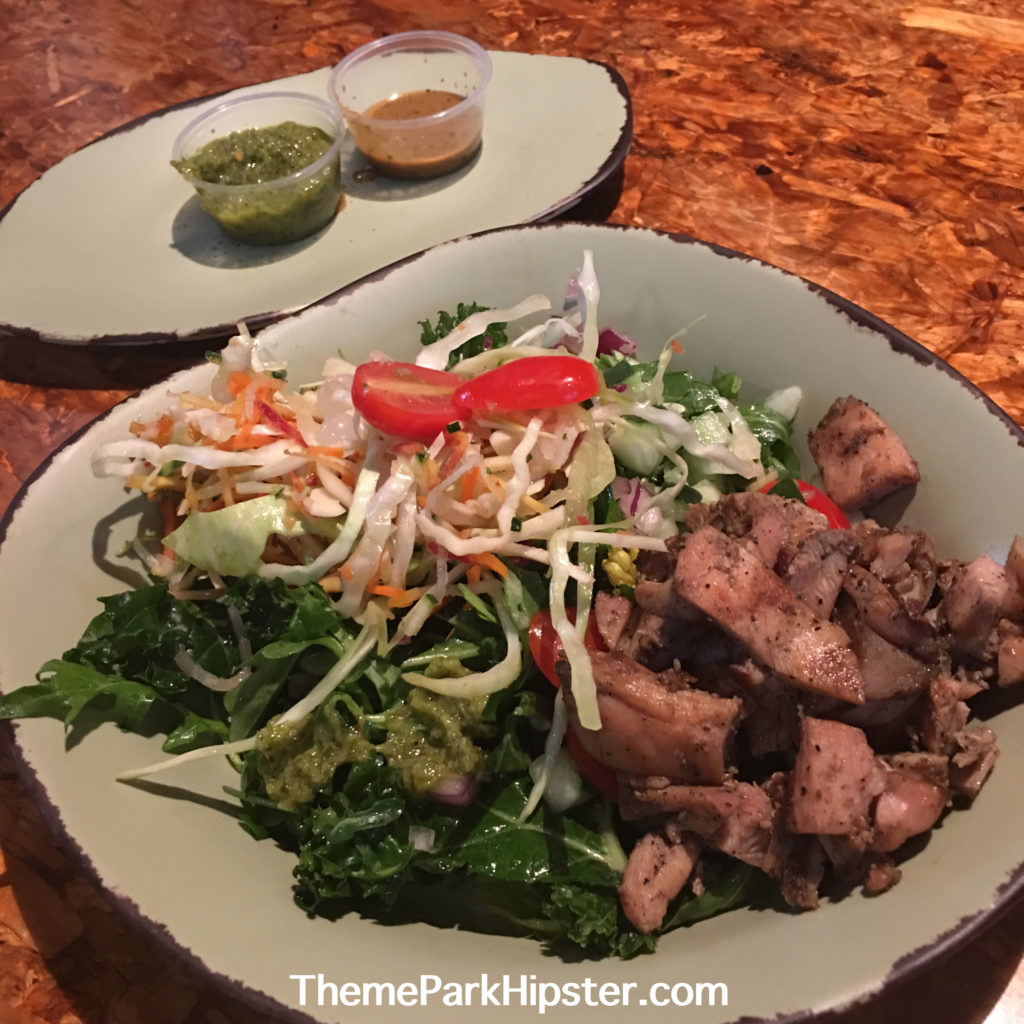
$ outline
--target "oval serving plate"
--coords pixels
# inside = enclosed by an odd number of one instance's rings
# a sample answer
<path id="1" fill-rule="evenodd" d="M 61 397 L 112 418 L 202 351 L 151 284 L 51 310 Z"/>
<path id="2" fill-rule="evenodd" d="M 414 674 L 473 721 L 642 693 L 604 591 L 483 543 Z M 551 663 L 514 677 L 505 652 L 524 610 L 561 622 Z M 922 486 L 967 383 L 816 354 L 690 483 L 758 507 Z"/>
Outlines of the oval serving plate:
<path id="1" fill-rule="evenodd" d="M 238 320 L 266 323 L 300 309 L 375 270 L 442 241 L 499 226 L 547 221 L 595 192 L 623 165 L 632 138 L 632 115 L 628 89 L 618 72 L 603 64 L 585 59 L 493 51 L 493 77 L 487 93 L 483 145 L 479 156 L 463 170 L 426 183 L 361 180 L 367 164 L 346 135 L 341 156 L 345 205 L 333 222 L 313 237 L 284 246 L 253 247 L 230 241 L 200 207 L 192 189 L 168 164 L 175 135 L 202 110 L 237 95 L 274 90 L 305 91 L 327 99 L 328 68 L 173 107 L 115 130 L 51 168 L 0 213 L 0 333 L 63 344 L 164 342 L 229 336 Z"/>
<path id="2" fill-rule="evenodd" d="M 545 955 L 536 943 L 413 924 L 386 928 L 353 914 L 338 921 L 309 920 L 290 902 L 290 856 L 250 838 L 231 820 L 230 801 L 220 789 L 234 778 L 226 763 L 187 764 L 144 789 L 113 783 L 115 772 L 159 758 L 159 744 L 103 727 L 66 752 L 60 725 L 42 720 L 16 724 L 17 747 L 40 797 L 105 886 L 172 948 L 271 1013 L 322 1022 L 353 1019 L 350 1008 L 299 1004 L 298 975 L 322 975 L 330 982 L 411 982 L 433 975 L 449 984 L 524 977 L 525 995 L 497 1011 L 507 1020 L 534 1020 L 527 983 L 580 984 L 587 979 L 631 985 L 631 1004 L 656 1019 L 678 1018 L 680 1007 L 643 1006 L 651 984 L 722 983 L 728 987 L 728 1005 L 687 1005 L 687 1021 L 797 1020 L 867 998 L 967 938 L 1024 888 L 1024 817 L 1006 812 L 1019 804 L 1018 781 L 1024 771 L 1024 703 L 1019 698 L 991 718 L 1003 754 L 972 809 L 950 814 L 905 865 L 903 881 L 880 899 L 851 896 L 804 915 L 742 909 L 666 936 L 655 954 L 628 961 L 567 962 Z M 417 348 L 418 322 L 462 300 L 498 306 L 541 290 L 558 302 L 585 249 L 592 249 L 601 288 L 599 321 L 629 333 L 649 355 L 687 324 L 685 365 L 701 374 L 716 366 L 740 371 L 752 396 L 795 382 L 805 390 L 795 434 L 802 439 L 837 395 L 854 393 L 872 404 L 897 429 L 920 464 L 923 476 L 902 521 L 931 532 L 941 555 L 965 558 L 984 551 L 1003 559 L 1024 505 L 1024 434 L 973 386 L 924 349 L 857 308 L 782 271 L 693 240 L 634 229 L 561 225 L 505 229 L 441 245 L 359 283 L 259 336 L 265 355 L 289 360 L 292 381 L 316 378 L 322 358 L 342 344 L 351 359 L 378 348 L 400 358 Z M 112 482 L 92 479 L 88 455 L 99 443 L 122 436 L 133 419 L 154 416 L 169 389 L 203 388 L 212 371 L 208 366 L 189 370 L 119 406 L 54 456 L 13 505 L 0 553 L 0 603 L 7 611 L 6 635 L 20 639 L 0 652 L 0 682 L 5 690 L 30 680 L 41 663 L 74 643 L 96 609 L 95 597 L 122 587 L 108 572 L 137 512 Z M 559 1020 L 617 1019 L 622 1009 L 578 1007 L 557 1010 Z M 359 1020 L 397 1021 L 408 1017 L 409 1007 L 359 1008 Z M 451 1011 L 435 996 L 416 1010 L 416 1020 L 446 1021 Z M 1000 502 L 977 501 L 999 478 Z"/>

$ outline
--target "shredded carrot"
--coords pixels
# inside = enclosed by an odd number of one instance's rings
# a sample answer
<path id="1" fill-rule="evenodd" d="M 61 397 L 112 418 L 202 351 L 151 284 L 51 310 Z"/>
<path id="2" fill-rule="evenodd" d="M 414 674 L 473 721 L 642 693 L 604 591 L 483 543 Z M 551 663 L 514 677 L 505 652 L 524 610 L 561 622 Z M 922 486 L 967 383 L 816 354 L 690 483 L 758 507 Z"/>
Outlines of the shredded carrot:
<path id="1" fill-rule="evenodd" d="M 346 564 L 342 566 L 340 572 L 343 579 L 347 582 L 352 582 L 355 577 L 355 570 Z"/>
<path id="2" fill-rule="evenodd" d="M 162 445 L 170 442 L 174 423 L 173 417 L 169 414 L 164 414 L 156 421 L 149 423 L 134 420 L 130 425 L 129 429 L 132 434 Z"/>
<path id="3" fill-rule="evenodd" d="M 508 567 L 492 552 L 484 552 L 468 556 L 471 561 L 483 567 L 504 578 L 508 576 Z"/>
<path id="4" fill-rule="evenodd" d="M 407 589 L 401 596 L 389 598 L 388 605 L 391 608 L 403 608 L 408 607 L 420 599 L 427 591 L 428 587 L 421 587 Z"/>
<path id="5" fill-rule="evenodd" d="M 252 379 L 250 375 L 240 371 L 232 371 L 229 375 L 226 383 L 227 391 L 235 397 L 243 393 L 249 385 Z"/>
<path id="6" fill-rule="evenodd" d="M 684 353 L 684 348 L 682 344 L 678 339 L 674 339 L 670 346 L 673 352 L 680 355 Z"/>
<path id="7" fill-rule="evenodd" d="M 474 584 L 479 583 L 481 579 L 482 569 L 481 565 L 477 563 L 473 563 L 467 571 L 466 577 L 468 584 Z"/>
<path id="8" fill-rule="evenodd" d="M 177 509 L 176 508 L 177 503 L 175 499 L 171 497 L 165 497 L 160 505 L 160 509 L 162 520 L 163 537 L 173 532 L 178 523 Z M 164 544 L 163 546 L 163 553 L 169 557 L 174 558 L 176 553 Z"/>
<path id="9" fill-rule="evenodd" d="M 480 466 L 476 465 L 461 477 L 460 500 L 463 502 L 468 502 L 475 496 L 478 484 L 481 474 Z"/>
<path id="10" fill-rule="evenodd" d="M 257 434 L 253 433 L 251 424 L 244 424 L 237 433 L 225 441 L 214 444 L 213 447 L 221 450 L 236 451 L 242 451 L 253 448 L 257 448 L 279 441 L 280 437 L 269 434 Z"/>
<path id="11" fill-rule="evenodd" d="M 463 431 L 459 431 L 448 436 L 443 450 L 444 456 L 440 470 L 440 478 L 446 477 L 453 471 L 464 456 L 469 444 L 469 436 Z"/>
<path id="12" fill-rule="evenodd" d="M 318 445 L 313 446 L 307 446 L 305 450 L 307 454 L 316 457 L 344 459 L 345 455 L 345 451 L 341 446 Z"/>
<path id="13" fill-rule="evenodd" d="M 410 606 L 422 597 L 427 591 L 427 587 L 410 588 L 408 589 L 396 586 L 378 584 L 367 587 L 367 592 L 373 595 L 387 597 L 389 608 L 402 608 Z"/>

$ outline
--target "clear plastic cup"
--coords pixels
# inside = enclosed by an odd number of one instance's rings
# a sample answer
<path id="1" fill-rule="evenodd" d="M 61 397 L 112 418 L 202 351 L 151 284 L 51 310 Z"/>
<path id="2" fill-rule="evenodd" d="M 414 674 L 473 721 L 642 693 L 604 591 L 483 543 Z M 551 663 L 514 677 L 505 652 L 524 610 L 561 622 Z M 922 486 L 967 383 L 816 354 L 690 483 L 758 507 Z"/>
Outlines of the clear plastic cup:
<path id="1" fill-rule="evenodd" d="M 376 172 L 393 179 L 422 180 L 449 174 L 470 162 L 481 147 L 485 92 L 492 73 L 492 61 L 484 49 L 468 38 L 442 31 L 411 31 L 382 38 L 357 49 L 335 66 L 329 79 L 329 92 L 344 118 L 355 143 Z"/>
<path id="2" fill-rule="evenodd" d="M 172 148 L 172 164 L 190 158 L 212 141 L 237 131 L 275 127 L 290 122 L 324 131 L 332 140 L 328 149 L 305 166 L 283 176 L 253 184 L 229 184 L 207 181 L 178 169 L 193 186 L 204 209 L 215 218 L 227 234 L 238 241 L 258 245 L 281 244 L 304 238 L 325 226 L 336 215 L 341 201 L 340 148 L 345 129 L 334 105 L 316 96 L 295 92 L 256 93 L 227 100 L 195 118 L 179 134 Z"/>

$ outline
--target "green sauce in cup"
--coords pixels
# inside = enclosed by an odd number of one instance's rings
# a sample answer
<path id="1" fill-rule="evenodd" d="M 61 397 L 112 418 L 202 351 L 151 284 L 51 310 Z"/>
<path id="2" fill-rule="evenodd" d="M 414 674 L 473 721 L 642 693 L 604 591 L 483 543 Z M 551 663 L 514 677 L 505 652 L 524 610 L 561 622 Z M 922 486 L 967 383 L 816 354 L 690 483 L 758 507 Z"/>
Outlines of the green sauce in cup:
<path id="1" fill-rule="evenodd" d="M 283 244 L 308 236 L 329 222 L 337 212 L 342 199 L 339 160 L 321 160 L 335 145 L 335 139 L 322 128 L 288 121 L 267 126 L 240 129 L 212 139 L 186 157 L 170 162 L 194 186 L 203 208 L 215 218 L 227 234 L 240 242 L 257 245 Z"/>

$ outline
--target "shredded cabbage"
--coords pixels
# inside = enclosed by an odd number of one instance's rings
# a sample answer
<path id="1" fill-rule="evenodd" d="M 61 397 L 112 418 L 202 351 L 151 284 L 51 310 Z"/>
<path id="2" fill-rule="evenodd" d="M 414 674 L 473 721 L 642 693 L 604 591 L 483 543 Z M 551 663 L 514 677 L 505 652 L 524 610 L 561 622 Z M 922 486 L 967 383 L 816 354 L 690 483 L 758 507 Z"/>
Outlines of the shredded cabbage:
<path id="1" fill-rule="evenodd" d="M 548 571 L 550 614 L 568 663 L 571 694 L 583 729 L 600 729 L 601 719 L 590 658 L 583 637 L 600 570 L 614 587 L 635 581 L 637 551 L 663 551 L 684 520 L 686 499 L 718 497 L 723 474 L 754 482 L 766 476 L 760 442 L 735 403 L 722 396 L 699 416 L 664 401 L 674 340 L 639 374 L 634 340 L 598 325 L 600 290 L 592 252 L 588 250 L 567 294 L 564 316 L 535 317 L 552 309 L 550 299 L 536 293 L 506 308 L 472 313 L 445 336 L 421 349 L 415 362 L 426 369 L 446 370 L 454 352 L 494 323 L 516 323 L 521 330 L 506 344 L 456 362 L 454 372 L 467 380 L 508 361 L 574 352 L 603 369 L 628 369 L 586 403 L 474 416 L 433 438 L 429 445 L 397 441 L 375 429 L 358 414 L 352 392 L 355 367 L 340 356 L 326 359 L 321 380 L 297 389 L 285 387 L 283 370 L 262 359 L 244 325 L 222 354 L 208 395 L 169 395 L 167 412 L 155 422 L 132 424 L 134 437 L 104 445 L 93 455 L 93 470 L 171 504 L 179 523 L 162 538 L 165 549 L 156 555 L 136 540 L 135 548 L 153 573 L 166 577 L 175 595 L 223 593 L 223 576 L 258 575 L 296 585 L 320 582 L 342 619 L 363 623 L 360 632 L 317 685 L 278 719 L 297 723 L 314 710 L 374 649 L 383 655 L 418 635 L 443 603 L 484 595 L 493 606 L 506 654 L 488 669 L 442 678 L 407 670 L 405 683 L 451 697 L 487 697 L 512 685 L 522 676 L 527 599 L 514 566 L 526 563 Z M 564 760 L 565 708 L 561 692 L 524 816 L 536 809 Z M 211 689 L 226 691 L 246 678 L 248 667 L 228 679 L 207 672 L 183 649 L 175 660 L 181 670 Z M 252 750 L 252 740 L 212 747 L 122 776 L 134 778 L 185 759 Z M 769 396 L 766 406 L 786 418 L 795 415 L 801 391 L 791 387 Z M 561 772 L 565 784 L 550 799 L 560 807 L 577 798 L 579 782 Z M 595 508 L 610 495 L 620 503 L 611 523 L 595 519 Z M 233 621 L 244 666 L 252 656 L 236 612 Z M 575 584 L 575 625 L 567 607 L 569 583 Z M 608 547 L 626 552 L 612 558 L 600 553 Z"/>

